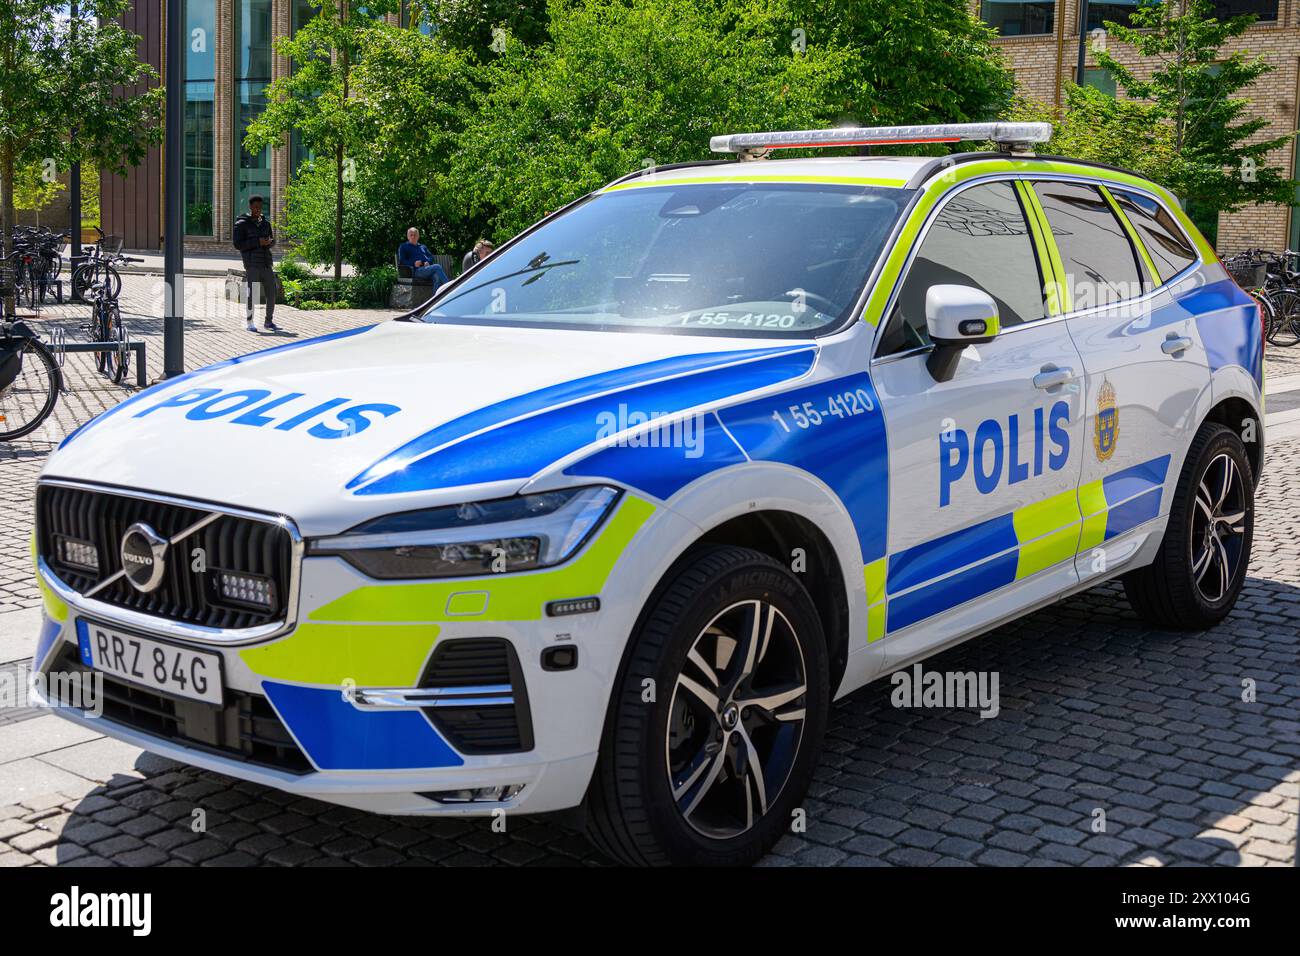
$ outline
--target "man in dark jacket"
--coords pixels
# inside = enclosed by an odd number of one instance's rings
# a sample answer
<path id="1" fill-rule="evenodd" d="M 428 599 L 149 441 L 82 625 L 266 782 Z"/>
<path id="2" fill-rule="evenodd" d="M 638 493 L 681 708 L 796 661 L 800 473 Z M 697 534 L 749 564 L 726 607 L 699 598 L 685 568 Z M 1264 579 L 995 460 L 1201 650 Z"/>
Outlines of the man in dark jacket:
<path id="1" fill-rule="evenodd" d="M 433 261 L 433 257 L 426 246 L 419 241 L 420 237 L 419 230 L 413 226 L 407 229 L 407 240 L 399 246 L 397 257 L 399 266 L 409 268 L 414 279 L 431 283 L 435 289 L 448 282 L 448 277 L 441 265 Z"/>
<path id="2" fill-rule="evenodd" d="M 273 321 L 273 317 L 278 288 L 271 252 L 271 248 L 276 242 L 270 222 L 263 216 L 264 199 L 259 194 L 249 199 L 249 213 L 241 215 L 235 221 L 232 241 L 241 254 L 245 275 L 246 309 L 246 327 L 248 331 L 258 331 L 254 322 L 255 287 L 259 288 L 265 304 L 265 330 L 280 331 Z"/>

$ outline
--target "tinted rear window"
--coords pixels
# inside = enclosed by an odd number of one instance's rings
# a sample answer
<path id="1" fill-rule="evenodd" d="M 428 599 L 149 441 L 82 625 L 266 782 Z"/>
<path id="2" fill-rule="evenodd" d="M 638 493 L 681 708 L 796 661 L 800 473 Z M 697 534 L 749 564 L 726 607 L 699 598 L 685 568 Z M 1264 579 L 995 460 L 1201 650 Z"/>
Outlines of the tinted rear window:
<path id="1" fill-rule="evenodd" d="M 1072 310 L 1077 310 L 1106 305 L 1142 295 L 1143 289 L 1135 252 L 1123 227 L 1098 189 L 1092 186 L 1072 183 L 1039 181 L 1033 184 L 1060 252 L 1071 295 Z"/>
<path id="2" fill-rule="evenodd" d="M 1122 210 L 1136 230 L 1142 242 L 1160 274 L 1160 281 L 1165 282 L 1196 262 L 1196 253 L 1193 247 L 1170 213 L 1157 201 L 1148 197 L 1111 188 L 1111 192 Z"/>

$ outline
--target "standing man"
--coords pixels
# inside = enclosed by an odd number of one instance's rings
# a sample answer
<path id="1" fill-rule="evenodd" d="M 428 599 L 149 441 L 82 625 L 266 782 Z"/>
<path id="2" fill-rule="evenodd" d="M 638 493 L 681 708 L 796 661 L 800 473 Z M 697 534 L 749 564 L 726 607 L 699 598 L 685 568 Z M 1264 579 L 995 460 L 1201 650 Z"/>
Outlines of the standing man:
<path id="1" fill-rule="evenodd" d="M 470 252 L 466 253 L 462 260 L 462 273 L 466 271 L 474 265 L 491 255 L 494 249 L 493 243 L 483 238 L 479 238 Z"/>
<path id="2" fill-rule="evenodd" d="M 254 322 L 255 287 L 260 287 L 261 296 L 265 302 L 265 330 L 274 332 L 279 331 L 273 320 L 279 282 L 274 270 L 271 249 L 276 240 L 269 222 L 263 215 L 264 199 L 259 195 L 253 195 L 249 201 L 249 212 L 238 217 L 234 223 L 233 242 L 241 254 L 245 275 L 246 310 L 246 330 L 253 332 L 258 331 Z"/>
<path id="3" fill-rule="evenodd" d="M 407 231 L 407 240 L 399 246 L 398 255 L 399 265 L 411 269 L 412 277 L 417 280 L 431 282 L 435 289 L 449 281 L 445 271 L 440 264 L 433 261 L 433 257 L 427 247 L 419 241 L 420 234 L 418 228 L 410 227 Z"/>

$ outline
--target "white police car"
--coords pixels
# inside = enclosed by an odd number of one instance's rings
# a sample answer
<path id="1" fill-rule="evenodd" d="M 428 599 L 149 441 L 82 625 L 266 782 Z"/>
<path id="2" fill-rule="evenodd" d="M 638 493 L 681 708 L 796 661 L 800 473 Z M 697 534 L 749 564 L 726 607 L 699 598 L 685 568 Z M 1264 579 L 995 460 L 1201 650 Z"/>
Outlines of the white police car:
<path id="1" fill-rule="evenodd" d="M 753 861 L 789 826 L 814 770 L 832 698 L 1067 594 L 1119 575 L 1141 615 L 1165 628 L 1208 628 L 1234 606 L 1250 556 L 1254 486 L 1263 456 L 1260 315 L 1166 191 L 1126 171 L 1025 152 L 1048 131 L 1034 123 L 719 136 L 713 148 L 756 160 L 781 147 L 992 138 L 1001 151 L 928 158 L 864 157 L 688 164 L 636 172 L 548 216 L 402 320 L 271 349 L 201 369 L 138 394 L 70 435 L 39 482 L 35 553 L 47 614 L 34 659 L 43 671 L 103 674 L 103 731 L 163 755 L 296 793 L 390 814 L 586 811 L 591 836 L 614 857 L 635 863 Z"/>

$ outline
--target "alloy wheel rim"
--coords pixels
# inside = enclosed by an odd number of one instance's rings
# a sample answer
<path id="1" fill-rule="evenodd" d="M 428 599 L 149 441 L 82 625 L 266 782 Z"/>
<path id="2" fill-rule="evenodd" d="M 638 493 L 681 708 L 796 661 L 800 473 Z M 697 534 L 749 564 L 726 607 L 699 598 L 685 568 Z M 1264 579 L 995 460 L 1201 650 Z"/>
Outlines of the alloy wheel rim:
<path id="1" fill-rule="evenodd" d="M 735 603 L 717 614 L 694 640 L 675 683 L 669 706 L 665 748 L 669 788 L 680 814 L 697 833 L 713 839 L 728 839 L 749 831 L 771 808 L 788 780 L 801 747 L 806 716 L 807 672 L 799 635 L 786 616 L 768 601 L 752 600 Z"/>
<path id="2" fill-rule="evenodd" d="M 1193 581 L 1203 599 L 1212 604 L 1219 604 L 1228 596 L 1243 554 L 1246 525 L 1246 497 L 1242 473 L 1232 458 L 1225 453 L 1217 455 L 1206 468 L 1197 487 L 1190 531 L 1190 559 Z"/>

